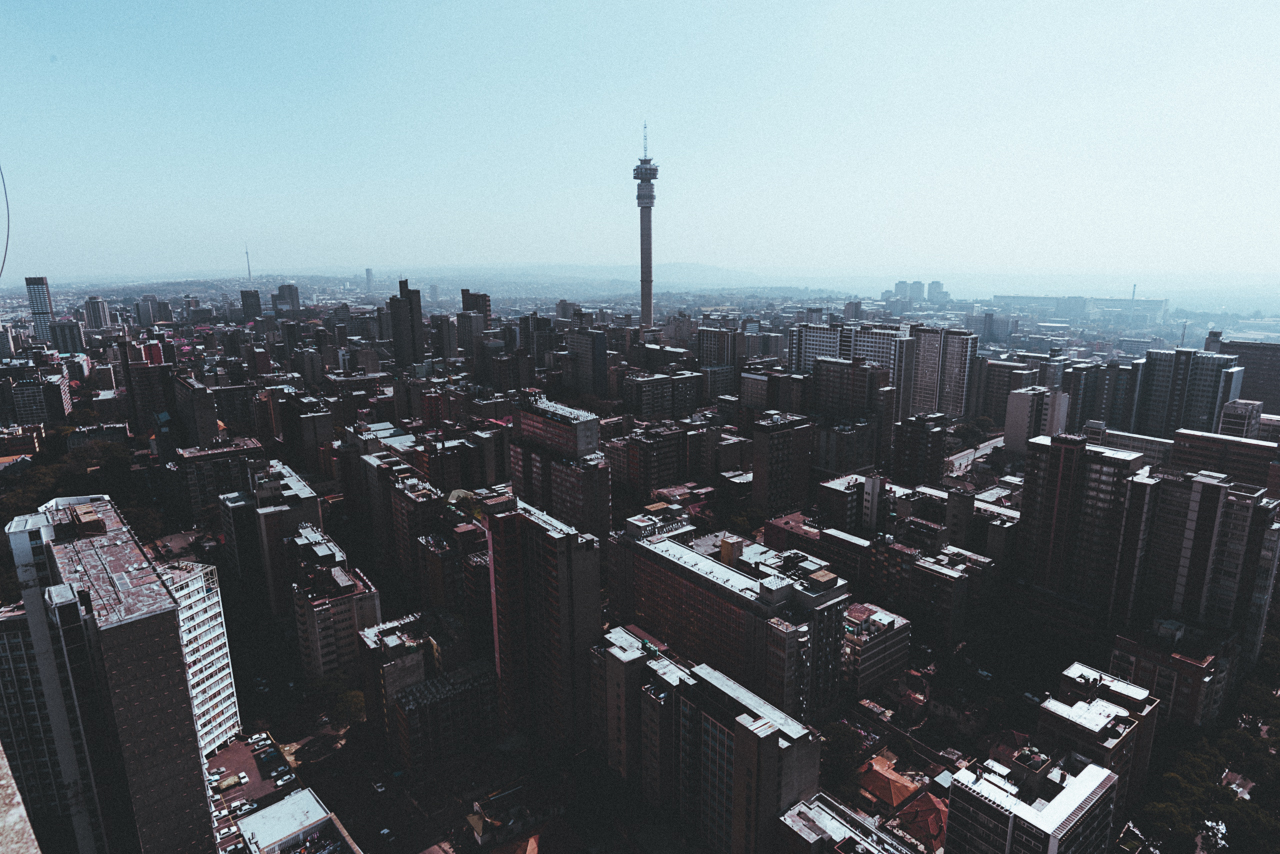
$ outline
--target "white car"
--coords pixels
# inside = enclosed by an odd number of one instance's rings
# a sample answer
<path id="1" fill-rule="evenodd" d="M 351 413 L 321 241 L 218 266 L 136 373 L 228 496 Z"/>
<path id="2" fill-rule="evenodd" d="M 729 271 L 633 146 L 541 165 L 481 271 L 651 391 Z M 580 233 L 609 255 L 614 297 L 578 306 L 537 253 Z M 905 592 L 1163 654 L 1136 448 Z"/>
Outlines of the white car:
<path id="1" fill-rule="evenodd" d="M 249 779 L 245 772 L 241 772 L 238 774 L 238 778 L 241 785 L 248 785 Z"/>
<path id="2" fill-rule="evenodd" d="M 214 812 L 213 815 L 213 819 L 217 821 L 227 817 L 229 814 L 229 809 L 221 809 Z"/>
<path id="3" fill-rule="evenodd" d="M 238 833 L 238 830 L 234 827 L 227 827 L 217 832 L 216 836 L 216 840 L 220 842 L 228 837 Z"/>
<path id="4" fill-rule="evenodd" d="M 276 787 L 282 787 L 292 782 L 296 779 L 296 775 L 292 774 L 288 774 L 276 780 Z"/>

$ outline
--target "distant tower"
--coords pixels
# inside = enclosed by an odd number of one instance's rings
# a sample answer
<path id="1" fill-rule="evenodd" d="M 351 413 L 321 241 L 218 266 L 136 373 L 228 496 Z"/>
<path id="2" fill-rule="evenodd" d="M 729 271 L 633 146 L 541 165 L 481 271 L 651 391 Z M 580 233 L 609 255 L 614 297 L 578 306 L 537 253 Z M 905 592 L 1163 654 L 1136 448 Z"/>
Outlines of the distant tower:
<path id="1" fill-rule="evenodd" d="M 366 286 L 368 291 L 372 291 L 373 279 L 373 273 L 372 268 L 366 268 L 365 272 L 366 274 Z"/>
<path id="2" fill-rule="evenodd" d="M 640 210 L 641 275 L 641 311 L 640 324 L 641 328 L 649 328 L 653 325 L 652 306 L 652 253 L 651 212 L 655 202 L 655 190 L 652 181 L 658 177 L 658 168 L 647 155 L 647 124 L 646 122 L 644 140 L 644 154 L 639 163 L 633 170 L 633 177 L 639 182 L 637 190 L 637 203 Z"/>
<path id="3" fill-rule="evenodd" d="M 53 312 L 47 277 L 27 277 L 25 282 L 32 319 L 33 333 L 36 340 L 44 342 L 50 341 L 50 324 L 53 318 Z"/>

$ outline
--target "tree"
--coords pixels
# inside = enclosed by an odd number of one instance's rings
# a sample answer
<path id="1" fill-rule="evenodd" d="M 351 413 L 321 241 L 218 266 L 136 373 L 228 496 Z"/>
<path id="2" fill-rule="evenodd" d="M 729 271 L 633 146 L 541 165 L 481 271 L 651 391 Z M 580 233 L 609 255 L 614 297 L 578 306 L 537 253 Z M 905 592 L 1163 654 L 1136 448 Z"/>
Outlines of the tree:
<path id="1" fill-rule="evenodd" d="M 335 721 L 344 726 L 363 720 L 365 716 L 365 700 L 364 695 L 361 691 L 351 690 L 340 695 L 333 707 L 333 714 Z"/>

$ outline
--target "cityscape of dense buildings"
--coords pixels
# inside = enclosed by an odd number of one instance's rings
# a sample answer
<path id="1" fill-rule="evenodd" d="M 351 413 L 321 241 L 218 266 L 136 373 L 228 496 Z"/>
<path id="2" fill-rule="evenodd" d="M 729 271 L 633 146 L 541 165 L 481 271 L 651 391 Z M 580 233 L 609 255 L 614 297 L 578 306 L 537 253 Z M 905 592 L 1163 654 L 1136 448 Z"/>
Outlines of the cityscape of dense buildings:
<path id="1" fill-rule="evenodd" d="M 1165 300 L 1003 295 L 961 302 L 939 282 L 902 281 L 880 293 L 798 302 L 757 294 L 707 308 L 697 296 L 653 291 L 653 160 L 636 166 L 642 254 L 640 298 L 590 304 L 385 283 L 369 269 L 356 281 L 261 278 L 74 296 L 35 276 L 0 328 L 0 494 L 12 509 L 0 621 L 0 790 L 16 792 L 13 814 L 46 854 L 428 851 L 605 850 L 640 829 L 635 850 L 691 850 L 713 854 L 1165 851 L 1194 839 L 1151 806 L 1168 760 L 1202 733 L 1270 726 L 1239 705 L 1268 659 L 1280 541 L 1280 331 L 1206 329 L 1190 346 Z M 1222 788 L 1266 810 L 1271 782 L 1249 764 L 1217 770 Z"/>

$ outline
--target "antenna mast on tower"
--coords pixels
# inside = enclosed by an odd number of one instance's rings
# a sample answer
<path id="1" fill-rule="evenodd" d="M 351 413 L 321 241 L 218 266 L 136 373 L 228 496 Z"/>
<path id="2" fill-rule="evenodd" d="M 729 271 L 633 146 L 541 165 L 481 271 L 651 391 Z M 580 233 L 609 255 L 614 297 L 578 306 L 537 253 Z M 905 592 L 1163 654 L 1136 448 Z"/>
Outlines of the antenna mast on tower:
<path id="1" fill-rule="evenodd" d="M 246 245 L 245 255 L 246 257 L 246 263 L 248 274 L 248 279 L 251 284 L 252 280 L 252 275 L 249 257 L 249 252 Z"/>

